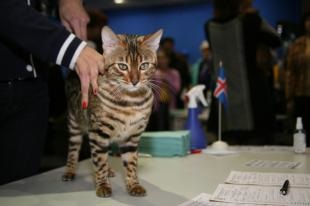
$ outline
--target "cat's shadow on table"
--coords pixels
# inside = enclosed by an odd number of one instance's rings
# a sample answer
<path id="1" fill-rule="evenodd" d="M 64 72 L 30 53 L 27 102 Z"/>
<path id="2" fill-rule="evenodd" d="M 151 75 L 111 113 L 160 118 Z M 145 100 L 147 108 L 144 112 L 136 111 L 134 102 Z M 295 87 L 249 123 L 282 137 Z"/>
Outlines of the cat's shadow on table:
<path id="1" fill-rule="evenodd" d="M 2 186 L 0 186 L 0 197 L 7 197 L 30 196 L 39 197 L 39 195 L 58 194 L 64 195 L 67 193 L 73 194 L 77 192 L 84 195 L 84 196 L 93 199 L 88 202 L 104 202 L 105 199 L 96 197 L 93 178 L 87 171 L 79 173 L 74 181 L 68 182 L 62 182 L 61 177 L 63 173 L 63 169 L 57 169 L 40 175 L 28 178 Z M 123 174 L 116 169 L 116 177 L 110 178 L 113 192 L 112 196 L 110 198 L 118 202 L 130 205 L 141 206 L 170 205 L 177 205 L 187 200 L 185 197 L 168 191 L 163 190 L 159 187 L 145 180 L 140 179 L 141 184 L 147 189 L 147 196 L 143 197 L 133 197 L 128 194 L 123 180 Z M 67 196 L 62 199 L 70 199 L 71 195 Z"/>

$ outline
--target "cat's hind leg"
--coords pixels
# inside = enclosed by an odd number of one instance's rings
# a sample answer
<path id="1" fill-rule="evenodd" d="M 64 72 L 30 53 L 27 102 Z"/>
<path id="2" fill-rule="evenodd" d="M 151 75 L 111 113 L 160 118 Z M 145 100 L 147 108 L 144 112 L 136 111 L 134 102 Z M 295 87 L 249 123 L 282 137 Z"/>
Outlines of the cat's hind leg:
<path id="1" fill-rule="evenodd" d="M 110 148 L 109 143 L 109 136 L 99 130 L 89 131 L 89 140 L 91 151 L 92 156 L 92 160 L 95 171 L 96 193 L 97 197 L 109 197 L 112 195 L 112 191 L 110 183 L 108 178 L 109 176 L 108 154 Z"/>
<path id="2" fill-rule="evenodd" d="M 72 181 L 75 177 L 75 173 L 76 171 L 79 158 L 79 154 L 81 147 L 83 139 L 83 133 L 73 115 L 69 113 L 68 118 L 68 128 L 69 134 L 68 153 L 66 167 L 65 173 L 63 174 L 62 179 L 64 181 Z"/>
<path id="3" fill-rule="evenodd" d="M 130 140 L 124 144 L 120 145 L 120 150 L 124 168 L 125 168 L 126 174 L 125 180 L 128 193 L 133 196 L 144 196 L 146 195 L 146 191 L 144 187 L 140 185 L 139 180 L 138 182 L 137 170 L 138 154 L 137 149 L 138 143 L 132 139 Z"/>

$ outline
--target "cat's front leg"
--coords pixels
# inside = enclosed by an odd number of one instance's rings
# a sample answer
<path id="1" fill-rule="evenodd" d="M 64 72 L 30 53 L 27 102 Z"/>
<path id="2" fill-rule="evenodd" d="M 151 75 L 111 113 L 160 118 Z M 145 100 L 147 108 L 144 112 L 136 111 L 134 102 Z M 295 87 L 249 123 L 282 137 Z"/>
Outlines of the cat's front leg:
<path id="1" fill-rule="evenodd" d="M 109 173 L 108 156 L 109 146 L 109 142 L 107 138 L 101 137 L 96 133 L 89 133 L 89 140 L 91 149 L 92 159 L 92 160 L 95 170 L 96 193 L 97 197 L 109 197 L 112 195 L 112 191 L 110 183 L 108 177 Z"/>
<path id="2" fill-rule="evenodd" d="M 138 156 L 137 147 L 137 143 L 127 142 L 127 143 L 120 146 L 121 157 L 122 157 L 124 167 L 126 172 L 126 176 L 125 178 L 127 189 L 129 194 L 133 196 L 144 196 L 146 195 L 146 191 L 144 187 L 140 185 L 137 175 L 137 166 Z"/>

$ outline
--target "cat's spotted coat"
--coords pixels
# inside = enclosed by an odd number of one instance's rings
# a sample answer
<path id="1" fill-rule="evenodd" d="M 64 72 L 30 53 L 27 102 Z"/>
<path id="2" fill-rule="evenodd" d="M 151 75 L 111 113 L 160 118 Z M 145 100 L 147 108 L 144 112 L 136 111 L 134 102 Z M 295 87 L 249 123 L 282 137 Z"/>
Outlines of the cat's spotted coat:
<path id="1" fill-rule="evenodd" d="M 114 175 L 108 164 L 108 153 L 109 147 L 112 142 L 118 142 L 124 167 L 126 172 L 125 177 L 125 181 L 128 193 L 134 196 L 142 196 L 146 195 L 146 191 L 140 184 L 137 175 L 137 162 L 138 158 L 137 149 L 140 137 L 147 125 L 151 112 L 154 99 L 152 89 L 152 83 L 151 78 L 155 71 L 157 62 L 156 53 L 162 33 L 162 29 L 153 34 L 144 36 L 130 35 L 117 35 L 108 27 L 102 28 L 102 37 L 104 53 L 105 69 L 104 75 L 98 77 L 99 90 L 96 96 L 90 94 L 89 106 L 87 110 L 82 110 L 80 104 L 81 100 L 80 85 L 77 75 L 73 72 L 69 77 L 67 83 L 66 90 L 68 98 L 68 126 L 70 135 L 69 144 L 69 148 L 66 171 L 63 177 L 64 181 L 72 180 L 75 175 L 77 163 L 83 135 L 88 134 L 91 150 L 92 160 L 95 170 L 96 194 L 100 197 L 111 197 L 112 191 L 108 176 Z"/>

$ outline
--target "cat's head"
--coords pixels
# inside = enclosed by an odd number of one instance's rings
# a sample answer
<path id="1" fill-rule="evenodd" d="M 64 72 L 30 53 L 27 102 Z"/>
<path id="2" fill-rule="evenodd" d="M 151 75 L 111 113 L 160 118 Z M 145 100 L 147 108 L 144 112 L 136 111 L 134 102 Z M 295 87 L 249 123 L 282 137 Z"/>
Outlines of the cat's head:
<path id="1" fill-rule="evenodd" d="M 123 88 L 130 90 L 136 90 L 147 85 L 148 82 L 152 77 L 155 71 L 157 63 L 157 57 L 156 52 L 159 46 L 160 39 L 162 35 L 162 29 L 152 34 L 146 35 L 144 36 L 140 35 L 116 35 L 108 26 L 102 28 L 102 43 L 104 52 L 103 54 L 105 61 L 105 74 L 109 80 L 118 82 Z"/>

